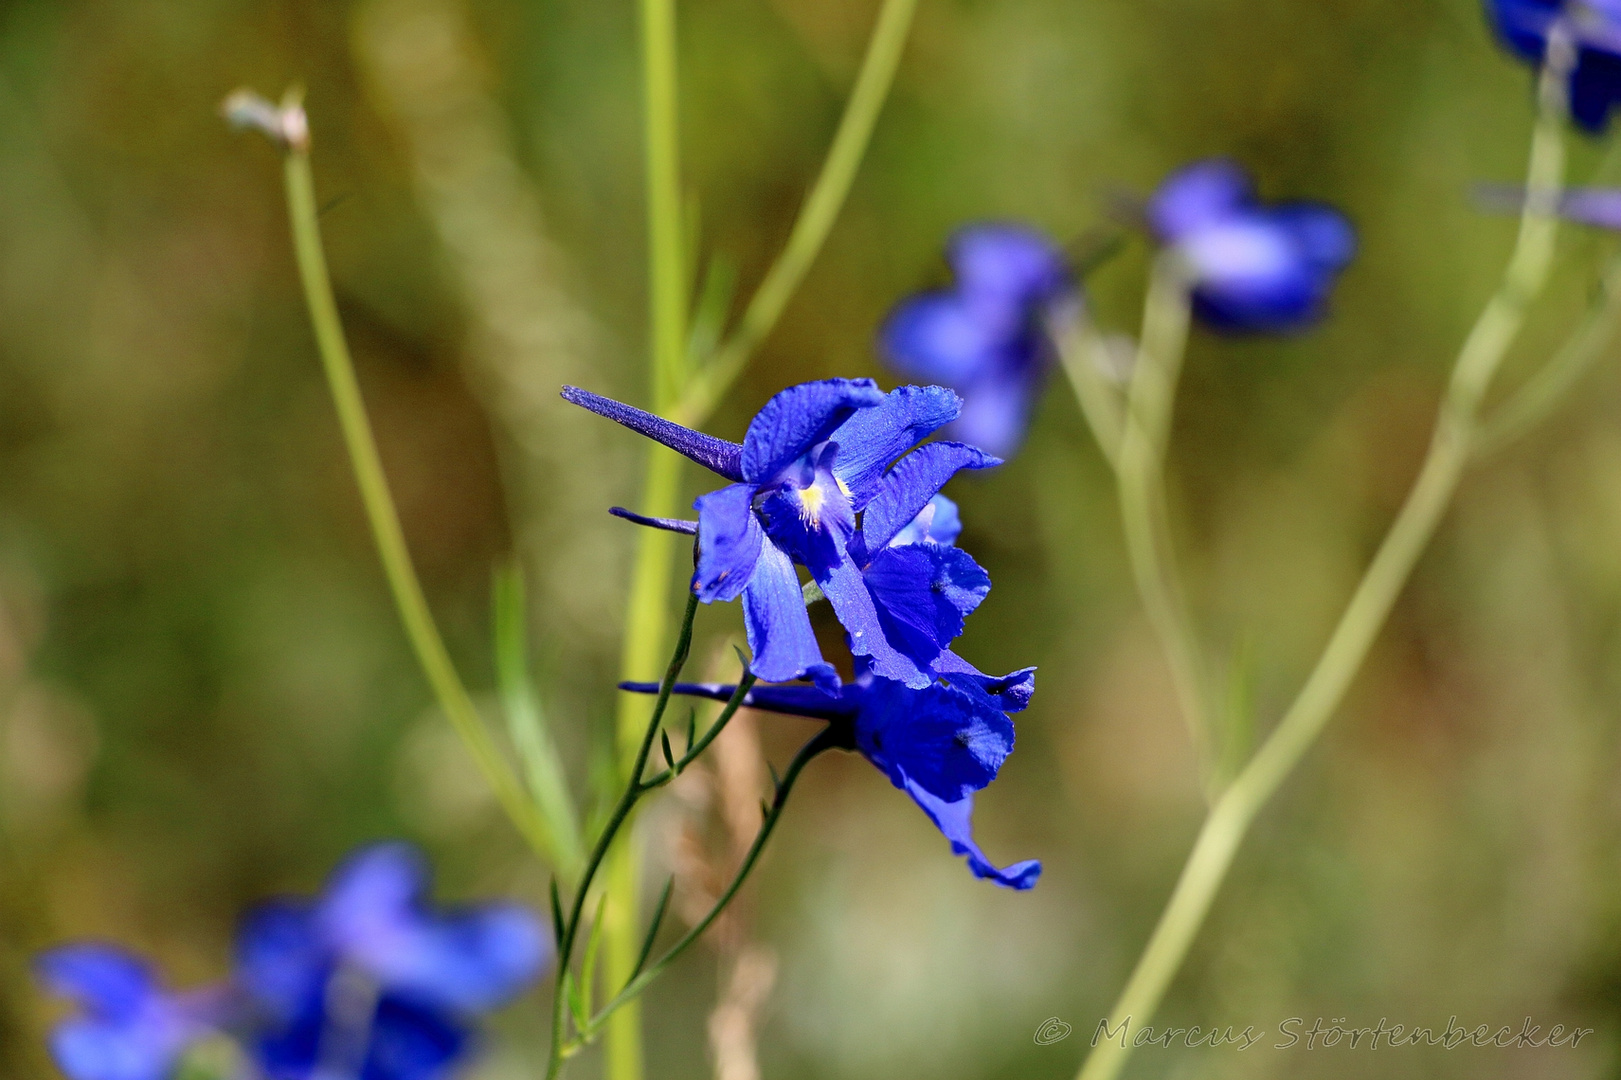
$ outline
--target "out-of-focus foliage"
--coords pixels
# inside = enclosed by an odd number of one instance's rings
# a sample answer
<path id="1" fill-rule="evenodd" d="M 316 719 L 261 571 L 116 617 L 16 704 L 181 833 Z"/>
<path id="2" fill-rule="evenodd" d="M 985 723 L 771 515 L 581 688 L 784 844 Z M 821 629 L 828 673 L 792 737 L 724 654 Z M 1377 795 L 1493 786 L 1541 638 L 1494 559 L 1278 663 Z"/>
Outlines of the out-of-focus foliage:
<path id="1" fill-rule="evenodd" d="M 50 1014 L 25 976 L 30 952 L 66 937 L 106 936 L 156 954 L 182 984 L 220 973 L 236 912 L 273 890 L 310 891 L 341 853 L 364 838 L 407 834 L 434 848 L 448 892 L 544 897 L 545 872 L 525 856 L 428 702 L 378 573 L 298 298 L 272 152 L 224 130 L 214 107 L 236 85 L 307 85 L 318 182 L 340 299 L 414 554 L 470 684 L 492 686 L 487 593 L 492 562 L 514 547 L 531 569 L 537 668 L 580 791 L 608 722 L 630 531 L 602 511 L 633 496 L 639 448 L 551 396 L 564 380 L 642 401 L 643 257 L 634 5 L 627 0 L 21 0 L 0 7 L 0 1076 L 49 1077 L 40 1034 Z M 922 0 L 912 43 L 851 200 L 823 256 L 712 430 L 731 437 L 773 390 L 808 377 L 876 374 L 871 335 L 897 297 L 943 278 L 941 240 L 968 218 L 1021 218 L 1074 238 L 1190 158 L 1230 154 L 1256 171 L 1264 195 L 1330 199 L 1353 216 L 1363 245 L 1321 330 L 1280 341 L 1194 340 L 1173 450 L 1174 513 L 1208 637 L 1264 728 L 1292 694 L 1411 477 L 1447 364 L 1507 255 L 1513 224 L 1471 211 L 1470 183 L 1519 178 L 1531 121 L 1529 74 L 1494 46 L 1474 0 Z M 1539 434 L 1474 473 L 1335 726 L 1254 834 L 1164 1012 L 1174 1022 L 1269 1027 L 1290 1016 L 1411 1023 L 1579 1023 L 1599 1029 L 1576 1050 L 1158 1050 L 1139 1052 L 1132 1076 L 1594 1077 L 1616 1069 L 1621 993 L 1621 428 L 1621 348 Z M 1198 788 L 1164 670 L 1125 575 L 1108 477 L 1063 386 L 1054 384 L 1020 457 L 993 476 L 957 482 L 970 547 L 997 582 L 961 649 L 987 671 L 1040 663 L 1039 689 L 1001 783 L 980 801 L 980 839 L 994 858 L 1042 857 L 1048 871 L 1033 894 L 1011 895 L 970 879 L 929 824 L 859 761 L 823 760 L 805 780 L 760 880 L 760 931 L 782 958 L 761 1052 L 768 1077 L 1068 1077 L 1152 923 L 1199 818 Z M 871 0 L 690 0 L 681 6 L 684 142 L 694 235 L 753 282 L 779 246 L 830 134 L 876 6 Z M 695 953 L 649 997 L 651 1074 L 700 1075 L 713 964 Z M 1606 242 L 1569 232 L 1551 290 L 1506 376 L 1521 378 L 1573 320 Z M 1131 329 L 1145 260 L 1135 246 L 1094 281 L 1103 317 Z M 539 1058 L 540 1002 L 516 1005 L 488 1075 L 516 1076 Z M 1070 1040 L 1038 1047 L 1031 1036 L 1049 1015 L 1075 1026 Z M 800 730 L 768 720 L 763 741 L 780 758 Z M 705 636 L 733 633 L 735 613 L 716 609 L 699 622 Z M 1603 146 L 1576 152 L 1578 178 L 1601 167 Z"/>

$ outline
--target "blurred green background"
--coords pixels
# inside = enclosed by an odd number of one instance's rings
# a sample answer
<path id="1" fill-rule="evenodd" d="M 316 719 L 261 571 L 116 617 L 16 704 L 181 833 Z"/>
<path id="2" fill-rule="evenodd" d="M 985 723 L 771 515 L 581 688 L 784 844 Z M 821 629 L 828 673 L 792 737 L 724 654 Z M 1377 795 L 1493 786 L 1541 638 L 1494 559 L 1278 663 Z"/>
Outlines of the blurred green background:
<path id="1" fill-rule="evenodd" d="M 107 936 L 155 955 L 181 985 L 221 975 L 236 914 L 270 892 L 313 890 L 342 853 L 363 840 L 403 834 L 433 851 L 447 898 L 505 892 L 541 904 L 545 886 L 430 704 L 378 571 L 298 297 L 273 150 L 224 130 L 216 105 L 235 86 L 307 86 L 323 219 L 344 315 L 415 558 L 469 684 L 490 687 L 490 567 L 514 550 L 530 572 L 536 669 L 579 790 L 608 729 L 631 532 L 603 509 L 633 499 L 642 454 L 633 437 L 556 400 L 562 381 L 644 402 L 643 231 L 635 12 L 630 0 L 12 0 L 0 7 L 0 1077 L 52 1077 L 41 1036 L 54 1011 L 28 982 L 29 953 L 64 938 Z M 1235 665 L 1265 727 L 1289 701 L 1414 474 L 1447 365 L 1508 255 L 1513 223 L 1471 211 L 1468 185 L 1520 175 L 1531 118 L 1529 72 L 1496 49 L 1473 0 L 922 0 L 911 44 L 847 209 L 783 321 L 710 429 L 733 438 L 772 391 L 806 377 L 876 375 L 872 331 L 897 297 L 940 278 L 943 237 L 971 218 L 1018 218 L 1074 238 L 1191 157 L 1229 153 L 1257 171 L 1265 195 L 1331 199 L 1354 216 L 1364 245 L 1322 329 L 1282 341 L 1194 338 L 1173 452 L 1176 522 L 1210 647 Z M 1621 1065 L 1621 347 L 1538 435 L 1474 472 L 1330 733 L 1254 830 L 1162 1018 L 1275 1029 L 1283 1018 L 1596 1027 L 1576 1050 L 1361 1050 L 1139 1051 L 1132 1077 L 1598 1077 Z M 759 1043 L 765 1077 L 1068 1077 L 1131 966 L 1196 830 L 1202 804 L 1165 670 L 1125 574 L 1110 481 L 1063 383 L 1053 383 L 1022 456 L 989 478 L 956 483 L 971 550 L 997 582 L 960 649 L 987 671 L 1039 664 L 1039 690 L 1002 779 L 979 800 L 979 835 L 994 859 L 1043 858 L 1040 887 L 1019 896 L 973 880 L 914 806 L 859 758 L 818 761 L 759 875 L 756 935 L 780 960 Z M 779 247 L 830 136 L 877 6 L 872 0 L 689 0 L 680 7 L 685 167 L 701 251 L 735 260 L 746 290 Z M 650 1076 L 708 1076 L 704 1024 L 716 983 L 713 956 L 694 953 L 649 996 Z M 1512 383 L 1548 354 L 1586 300 L 1606 240 L 1567 233 L 1553 286 L 1506 373 Z M 546 1037 L 539 994 L 512 1008 L 480 1076 L 528 1076 Z M 1102 317 L 1131 330 L 1145 261 L 1139 245 L 1096 278 Z M 705 657 L 740 625 L 735 607 L 701 618 Z M 669 863 L 665 806 L 641 830 L 655 867 Z M 779 762 L 804 730 L 768 720 L 763 742 Z M 1041 1047 L 1031 1037 L 1049 1016 L 1074 1025 L 1069 1040 Z M 1601 168 L 1603 145 L 1576 149 L 1577 177 Z"/>

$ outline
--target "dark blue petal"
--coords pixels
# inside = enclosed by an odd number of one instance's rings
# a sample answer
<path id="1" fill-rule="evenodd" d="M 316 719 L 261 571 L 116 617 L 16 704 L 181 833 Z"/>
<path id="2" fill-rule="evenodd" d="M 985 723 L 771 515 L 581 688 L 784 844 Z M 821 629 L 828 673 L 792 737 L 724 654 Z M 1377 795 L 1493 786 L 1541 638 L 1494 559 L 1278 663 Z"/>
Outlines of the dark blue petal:
<path id="1" fill-rule="evenodd" d="M 754 572 L 764 538 L 760 524 L 751 506 L 755 488 L 747 484 L 735 484 L 697 498 L 694 505 L 699 514 L 699 559 L 692 586 L 702 602 L 730 601 L 741 595 Z"/>
<path id="2" fill-rule="evenodd" d="M 856 656 L 867 658 L 873 674 L 920 689 L 931 684 L 933 677 L 888 641 L 872 596 L 860 571 L 852 562 L 846 560 L 833 568 L 827 576 L 816 580 L 848 634 L 850 651 Z M 774 678 L 770 681 L 787 681 Z"/>
<path id="3" fill-rule="evenodd" d="M 1041 863 L 1036 860 L 1023 861 L 1003 868 L 996 867 L 973 840 L 971 819 L 973 807 L 972 795 L 953 801 L 941 800 L 913 781 L 908 781 L 904 786 L 911 796 L 949 840 L 953 853 L 967 857 L 968 867 L 975 876 L 1015 890 L 1028 890 L 1035 885 L 1042 871 Z"/>
<path id="4" fill-rule="evenodd" d="M 916 691 L 891 681 L 875 678 L 863 698 L 855 729 L 857 747 L 900 788 L 912 782 L 939 798 L 952 801 L 989 785 L 1014 746 L 1014 724 L 985 697 L 935 683 Z"/>
<path id="5" fill-rule="evenodd" d="M 952 390 L 939 386 L 904 386 L 891 391 L 880 405 L 859 411 L 830 436 L 839 448 L 833 471 L 849 490 L 853 508 L 859 512 L 870 499 L 886 469 L 909 450 L 941 427 L 957 418 L 963 402 Z"/>
<path id="6" fill-rule="evenodd" d="M 941 494 L 936 494 L 914 518 L 888 542 L 892 545 L 913 544 L 928 541 L 948 546 L 954 544 L 962 530 L 958 507 L 952 500 Z"/>
<path id="7" fill-rule="evenodd" d="M 1020 313 L 1014 308 L 995 320 L 988 320 L 955 293 L 939 292 L 922 294 L 898 305 L 879 331 L 879 348 L 889 365 L 904 376 L 965 388 L 1000 365 L 1010 337 L 1016 333 Z"/>
<path id="8" fill-rule="evenodd" d="M 1000 459 L 992 457 L 976 447 L 954 442 L 937 442 L 921 447 L 901 460 L 881 482 L 876 493 L 866 508 L 861 530 L 868 552 L 876 552 L 886 545 L 922 511 L 949 479 L 962 468 L 981 469 L 1002 464 Z"/>
<path id="9" fill-rule="evenodd" d="M 1307 202 L 1294 202 L 1277 206 L 1270 213 L 1271 219 L 1291 235 L 1303 259 L 1320 271 L 1336 274 L 1351 262 L 1357 250 L 1356 232 L 1345 216 L 1333 208 L 1322 204 Z"/>
<path id="10" fill-rule="evenodd" d="M 1511 49 L 1526 59 L 1539 62 L 1543 55 L 1549 30 L 1559 14 L 1560 0 L 1487 0 L 1487 8 L 1494 27 Z"/>
<path id="11" fill-rule="evenodd" d="M 962 549 L 928 543 L 883 548 L 863 573 L 887 641 L 904 654 L 921 670 L 929 670 L 947 644 L 962 633 L 965 617 L 974 610 L 990 591 L 991 581 L 983 569 Z"/>
<path id="12" fill-rule="evenodd" d="M 236 946 L 236 979 L 260 1005 L 283 1019 L 296 1015 L 313 998 L 319 998 L 336 955 L 321 934 L 313 910 L 309 905 L 278 901 L 260 906 L 248 915 L 238 932 Z"/>
<path id="13" fill-rule="evenodd" d="M 471 1031 L 446 1012 L 398 995 L 390 995 L 381 999 L 375 1019 L 370 1045 L 360 1080 L 447 1080 L 471 1048 Z"/>
<path id="14" fill-rule="evenodd" d="M 1010 223 L 969 225 L 958 231 L 948 243 L 948 259 L 954 271 L 957 291 L 980 298 L 999 298 L 1021 305 L 1047 299 L 1068 286 L 1068 271 L 1062 249 L 1044 234 L 1034 229 Z"/>
<path id="15" fill-rule="evenodd" d="M 699 522 L 678 519 L 646 516 L 622 507 L 610 507 L 609 514 L 644 526 L 686 535 L 697 535 Z"/>
<path id="16" fill-rule="evenodd" d="M 1211 159 L 1192 164 L 1175 173 L 1163 182 L 1148 204 L 1147 215 L 1151 227 L 1162 242 L 1175 243 L 1191 232 L 1220 222 L 1252 201 L 1253 187 L 1247 173 L 1233 161 L 1226 159 Z"/>
<path id="17" fill-rule="evenodd" d="M 744 706 L 764 711 L 830 721 L 854 718 L 858 707 L 859 688 L 847 684 L 837 696 L 831 696 L 820 688 L 802 685 L 773 685 L 757 684 L 744 698 Z M 706 683 L 676 683 L 673 688 L 673 694 L 700 697 L 728 702 L 737 689 L 735 685 Z M 618 685 L 621 690 L 655 695 L 660 687 L 657 683 L 622 682 Z"/>
<path id="18" fill-rule="evenodd" d="M 117 1021 L 129 1019 L 148 1007 L 159 993 L 152 968 L 147 962 L 115 946 L 91 943 L 60 946 L 39 954 L 33 963 L 36 976 L 50 993 L 75 1001 L 97 1017 Z"/>
<path id="19" fill-rule="evenodd" d="M 771 682 L 790 682 L 804 676 L 814 679 L 818 686 L 837 688 L 838 682 L 835 670 L 823 660 L 804 603 L 802 588 L 789 558 L 768 541 L 762 545 L 753 575 L 743 593 L 743 602 L 747 639 L 753 655 L 751 669 L 758 678 Z"/>
<path id="20" fill-rule="evenodd" d="M 882 403 L 884 396 L 871 379 L 830 379 L 791 386 L 773 397 L 751 421 L 743 443 L 740 478 L 755 483 L 767 483 L 774 479 L 778 472 L 825 440 L 858 409 L 872 407 Z"/>
<path id="21" fill-rule="evenodd" d="M 617 422 L 670 448 L 733 482 L 743 480 L 742 469 L 743 446 L 697 432 L 644 411 L 578 388 L 567 386 L 561 391 L 564 399 Z"/>
<path id="22" fill-rule="evenodd" d="M 834 474 L 834 462 L 841 449 L 838 444 L 829 442 L 813 459 L 803 457 L 779 473 L 780 480 L 756 505 L 767 537 L 794 562 L 804 566 L 817 576 L 842 559 L 855 525 L 855 515 L 850 498 Z"/>
<path id="23" fill-rule="evenodd" d="M 988 696 L 1002 712 L 1012 713 L 1023 711 L 1027 707 L 1034 692 L 1036 667 L 1025 668 L 1001 677 L 988 676 L 950 650 L 945 650 L 935 662 L 934 668 L 947 682 L 969 693 L 979 693 Z"/>
<path id="24" fill-rule="evenodd" d="M 1614 52 L 1585 49 L 1580 52 L 1578 63 L 1572 74 L 1569 88 L 1571 117 L 1589 133 L 1597 134 L 1605 129 L 1612 109 L 1621 98 L 1621 59 Z"/>

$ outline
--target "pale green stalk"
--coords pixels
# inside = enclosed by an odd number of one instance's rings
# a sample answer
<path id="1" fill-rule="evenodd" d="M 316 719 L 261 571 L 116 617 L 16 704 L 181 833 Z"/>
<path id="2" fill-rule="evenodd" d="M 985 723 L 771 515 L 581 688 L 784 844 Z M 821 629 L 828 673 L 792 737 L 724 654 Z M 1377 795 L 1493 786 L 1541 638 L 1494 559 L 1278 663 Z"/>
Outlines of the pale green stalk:
<path id="1" fill-rule="evenodd" d="M 1186 345 L 1190 313 L 1186 277 L 1176 254 L 1167 252 L 1155 262 L 1147 291 L 1142 329 L 1121 434 L 1117 464 L 1119 502 L 1128 557 L 1143 606 L 1166 655 L 1181 711 L 1206 776 L 1212 763 L 1206 702 L 1208 691 L 1200 649 L 1177 571 L 1165 502 L 1164 465 L 1178 380 Z"/>
<path id="2" fill-rule="evenodd" d="M 323 252 L 306 140 L 285 145 L 284 168 L 286 192 L 297 264 L 319 352 L 383 568 L 403 624 L 419 662 L 443 710 L 512 821 L 543 860 L 556 866 L 557 856 L 549 832 L 492 739 L 461 680 L 439 634 L 414 569 L 361 396 L 336 305 Z"/>
<path id="3" fill-rule="evenodd" d="M 1528 195 L 1515 248 L 1502 281 L 1459 352 L 1426 460 L 1410 493 L 1298 697 L 1252 759 L 1220 795 L 1205 822 L 1164 912 L 1109 1018 L 1115 1025 L 1128 1016 L 1137 1027 L 1150 1021 L 1194 939 L 1255 815 L 1267 804 L 1333 715 L 1448 505 L 1473 449 L 1481 400 L 1525 318 L 1527 307 L 1546 281 L 1558 225 L 1553 212 L 1564 172 L 1564 79 L 1569 69 L 1569 44 L 1554 37 L 1540 85 L 1540 108 L 1528 168 Z M 1079 1080 L 1115 1080 L 1132 1052 L 1129 1040 L 1099 1042 L 1079 1072 Z"/>
<path id="4" fill-rule="evenodd" d="M 683 424 L 697 425 L 713 411 L 761 341 L 769 334 L 821 248 L 846 199 L 892 82 L 909 32 L 917 0 L 884 0 L 855 84 L 821 170 L 793 226 L 788 241 L 749 302 L 735 330 L 684 391 L 672 418 Z"/>
<path id="5" fill-rule="evenodd" d="M 1103 344 L 1088 311 L 1080 309 L 1066 312 L 1048 323 L 1048 331 L 1056 346 L 1059 359 L 1087 423 L 1105 459 L 1113 469 L 1117 469 L 1125 419 L 1120 393 L 1110 382 L 1098 360 Z"/>

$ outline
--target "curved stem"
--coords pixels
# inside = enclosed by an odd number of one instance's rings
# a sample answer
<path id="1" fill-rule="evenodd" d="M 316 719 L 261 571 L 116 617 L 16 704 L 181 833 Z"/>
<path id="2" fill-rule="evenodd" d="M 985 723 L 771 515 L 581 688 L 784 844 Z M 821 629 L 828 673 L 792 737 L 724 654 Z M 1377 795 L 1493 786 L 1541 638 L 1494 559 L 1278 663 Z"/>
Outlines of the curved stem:
<path id="1" fill-rule="evenodd" d="M 581 1034 L 580 1045 L 588 1042 L 598 1025 L 641 994 L 661 972 L 702 936 L 735 897 L 747 880 L 777 824 L 798 776 L 811 761 L 822 753 L 843 745 L 833 728 L 826 728 L 800 749 L 781 778 L 758 833 L 732 880 L 702 919 L 694 925 L 658 960 L 641 972 L 607 1003 L 593 1020 L 590 1028 Z"/>
<path id="2" fill-rule="evenodd" d="M 540 857 L 554 867 L 560 860 L 548 829 L 489 734 L 457 672 L 437 628 L 413 566 L 354 371 L 332 289 L 323 250 L 307 143 L 285 147 L 284 180 L 296 261 L 319 352 L 363 502 L 390 590 L 416 657 L 440 705 L 510 819 Z"/>
<path id="3" fill-rule="evenodd" d="M 1564 79 L 1569 70 L 1569 43 L 1551 39 L 1540 87 L 1540 109 L 1528 167 L 1528 194 L 1516 244 L 1502 281 L 1460 350 L 1423 467 L 1408 497 L 1298 697 L 1252 759 L 1218 798 L 1205 822 L 1170 899 L 1110 1018 L 1116 1022 L 1128 1016 L 1138 1025 L 1149 1022 L 1198 931 L 1253 818 L 1278 790 L 1337 708 L 1448 505 L 1472 451 L 1482 396 L 1524 321 L 1527 307 L 1546 281 L 1557 228 L 1554 212 L 1563 175 Z M 1132 1047 L 1124 1040 L 1099 1042 L 1082 1067 L 1078 1080 L 1114 1080 L 1128 1059 Z"/>
<path id="4" fill-rule="evenodd" d="M 1088 311 L 1080 307 L 1048 321 L 1048 331 L 1087 425 L 1111 469 L 1118 470 L 1125 418 L 1120 392 L 1106 378 L 1097 358 L 1104 345 Z"/>
<path id="5" fill-rule="evenodd" d="M 1190 314 L 1190 298 L 1184 274 L 1175 255 L 1164 254 L 1155 262 L 1147 293 L 1139 349 L 1123 421 L 1117 466 L 1120 509 L 1128 556 L 1143 606 L 1169 662 L 1181 711 L 1206 775 L 1212 761 L 1201 653 L 1176 568 L 1165 501 L 1164 464 L 1177 385 L 1185 350 Z"/>
<path id="6" fill-rule="evenodd" d="M 859 72 L 823 166 L 794 223 L 786 245 L 754 293 L 737 326 L 712 359 L 690 382 L 673 414 L 673 419 L 690 426 L 701 423 L 713 410 L 745 366 L 754 349 L 768 335 L 816 257 L 844 203 L 893 80 L 910 29 L 917 0 L 884 0 Z"/>

